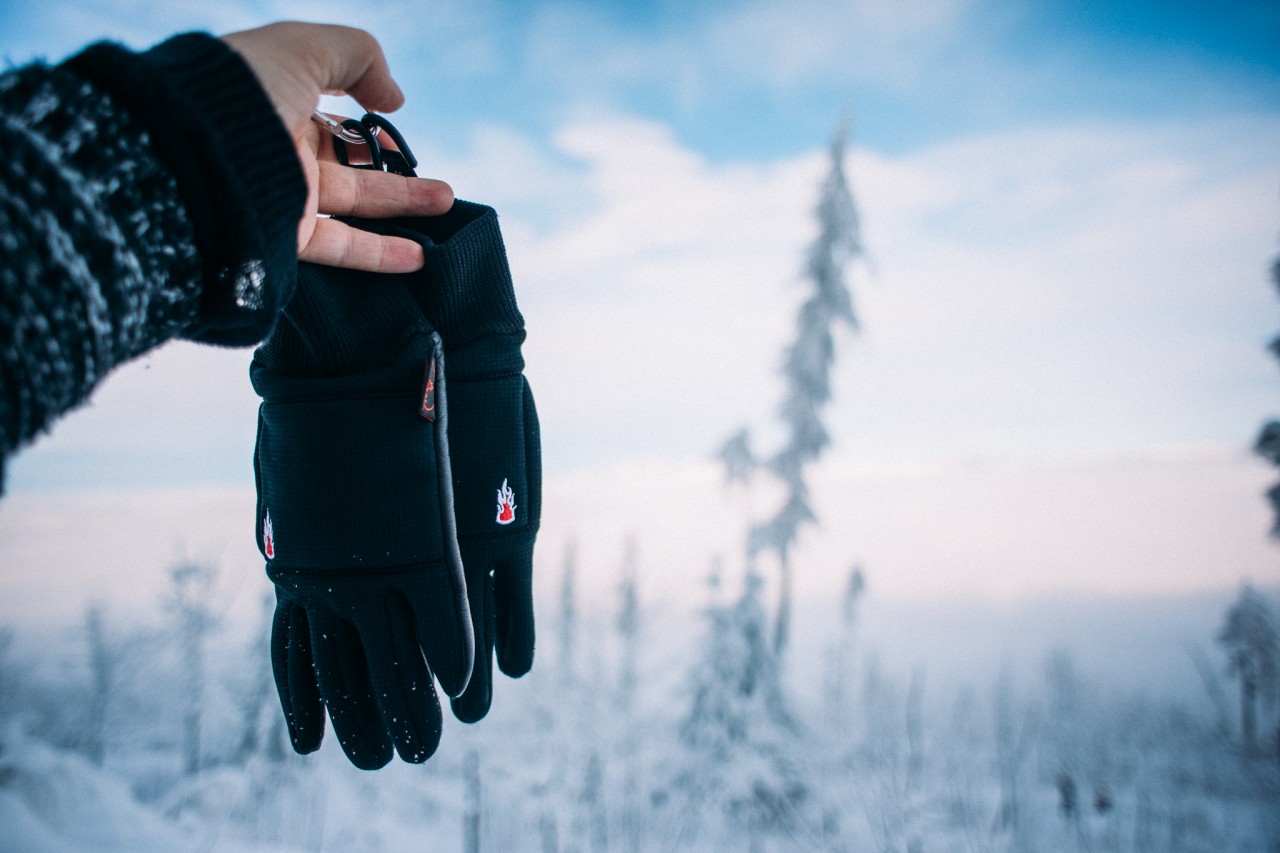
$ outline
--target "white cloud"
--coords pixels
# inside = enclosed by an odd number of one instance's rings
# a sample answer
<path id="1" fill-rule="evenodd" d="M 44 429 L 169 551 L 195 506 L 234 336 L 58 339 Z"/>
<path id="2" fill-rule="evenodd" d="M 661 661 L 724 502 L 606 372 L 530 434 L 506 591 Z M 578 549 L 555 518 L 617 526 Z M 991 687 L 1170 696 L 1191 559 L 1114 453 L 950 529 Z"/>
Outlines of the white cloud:
<path id="1" fill-rule="evenodd" d="M 1245 440 L 1266 408 L 1272 368 L 1261 348 L 1277 313 L 1264 277 L 1279 217 L 1268 145 L 1280 139 L 1275 122 L 1242 123 L 1218 128 L 1075 126 L 976 138 L 897 159 L 856 151 L 851 168 L 877 275 L 855 269 L 854 286 L 866 333 L 846 346 L 833 423 L 844 451 L 907 458 L 915 455 L 1063 457 L 1134 450 L 1186 440 Z M 531 323 L 530 351 L 545 408 L 573 414 L 547 429 L 558 459 L 660 452 L 705 453 L 738 422 L 766 420 L 779 395 L 774 374 L 800 292 L 794 283 L 812 227 L 810 211 L 824 163 L 820 154 L 766 164 L 714 165 L 683 149 L 661 127 L 619 119 L 576 126 L 560 134 L 560 145 L 584 163 L 572 189 L 593 204 L 580 222 L 511 246 Z M 1213 151 L 1235 146 L 1229 165 Z"/>
<path id="2" fill-rule="evenodd" d="M 876 275 L 858 267 L 852 279 L 864 333 L 843 343 L 833 408 L 834 457 L 814 480 L 825 530 L 802 545 L 811 592 L 839 582 L 851 559 L 865 560 L 880 592 L 914 598 L 975 593 L 1001 598 L 1064 589 L 1181 591 L 1254 578 L 1276 581 L 1261 490 L 1275 477 L 1237 451 L 1276 405 L 1274 363 L 1261 348 L 1280 323 L 1280 308 L 1266 279 L 1280 221 L 1280 123 L 1273 118 L 1220 118 L 1156 125 L 1078 122 L 970 136 L 896 157 L 857 148 L 849 163 Z M 963 2 L 930 6 L 818 4 L 789 17 L 760 2 L 708 25 L 645 40 L 614 32 L 598 13 L 548 13 L 533 22 L 530 67 L 573 82 L 584 104 L 556 135 L 546 139 L 495 120 L 473 127 L 464 151 L 436 149 L 426 110 L 399 120 L 430 172 L 500 210 L 530 335 L 526 349 L 547 447 L 548 497 L 540 559 L 555 561 L 570 536 L 597 562 L 613 559 L 626 532 L 643 533 L 647 584 L 692 597 L 713 554 L 736 555 L 746 506 L 720 491 L 713 466 L 699 460 L 740 423 L 768 429 L 780 392 L 776 371 L 801 292 L 797 281 L 824 162 L 820 151 L 768 162 L 717 162 L 684 145 L 670 126 L 608 112 L 608 83 L 659 73 L 677 79 L 691 106 L 710 94 L 709 75 L 723 72 L 783 88 L 835 68 L 907 81 L 969 10 Z M 181 459 L 214 460 L 226 479 L 247 482 L 257 403 L 246 377 L 249 354 L 176 344 L 118 372 L 83 410 L 17 461 L 0 518 L 7 601 L 36 602 L 49 567 L 79 561 L 94 572 L 84 590 L 110 589 L 147 552 L 156 573 L 182 530 L 196 549 L 235 539 L 234 570 L 259 578 L 241 491 L 165 502 L 150 529 L 146 502 L 120 501 L 128 524 L 112 524 L 114 497 L 50 497 L 51 510 L 21 486 L 80 476 L 85 459 L 164 469 Z M 279 5 L 269 13 L 347 20 L 378 31 L 394 60 L 454 44 L 458 63 L 479 74 L 500 60 L 490 7 L 380 6 L 368 14 L 327 4 Z M 132 0 L 75 8 L 57 4 L 42 30 L 49 54 L 109 34 L 143 45 L 191 25 L 226 30 L 259 22 L 247 7 L 178 7 L 148 18 Z M 43 515 L 45 510 L 88 518 L 71 539 Z M 141 598 L 148 586 L 129 577 L 120 589 Z M 162 530 L 161 552 L 139 543 Z"/>
<path id="3" fill-rule="evenodd" d="M 806 84 L 872 80 L 900 88 L 937 72 L 939 54 L 965 36 L 974 4 L 968 0 L 930 0 L 921 3 L 851 2 L 844 0 L 813 0 L 803 3 L 780 3 L 775 0 L 754 0 L 711 8 L 683 7 L 679 15 L 658 16 L 646 27 L 615 19 L 607 9 L 584 4 L 547 3 L 539 7 L 531 22 L 527 56 L 530 72 L 583 99 L 606 98 L 613 87 L 630 84 L 657 87 L 676 100 L 678 111 L 694 111 L 728 87 L 750 85 L 789 93 Z"/>
<path id="4" fill-rule="evenodd" d="M 1280 138 L 1277 122 L 1241 121 L 1216 128 L 1071 126 L 973 138 L 896 158 L 855 150 L 850 168 L 877 274 L 854 268 L 853 285 L 865 331 L 842 345 L 832 422 L 837 452 L 861 459 L 1071 458 L 1138 452 L 1169 444 L 1247 441 L 1273 406 L 1273 366 L 1262 349 L 1280 315 L 1265 277 L 1280 216 L 1271 152 Z M 569 125 L 548 146 L 510 130 L 492 126 L 476 134 L 472 149 L 439 164 L 499 207 L 530 333 L 525 353 L 543 417 L 549 465 L 567 469 L 615 459 L 705 455 L 741 423 L 767 428 L 780 393 L 776 371 L 801 293 L 797 274 L 814 227 L 810 213 L 824 164 L 821 152 L 769 163 L 713 163 L 683 147 L 664 126 L 622 117 Z M 216 456 L 228 470 L 251 443 L 254 399 L 244 375 L 248 355 L 181 347 L 163 351 L 111 379 L 88 411 L 68 420 L 40 452 L 162 452 Z"/>
<path id="5" fill-rule="evenodd" d="M 690 44 L 702 44 L 704 36 L 709 42 L 711 53 L 725 66 L 743 77 L 781 87 L 843 76 L 871 77 L 884 82 L 904 83 L 923 74 L 942 45 L 956 40 L 958 26 L 973 5 L 969 0 L 929 0 L 917 3 L 873 2 L 847 2 L 843 0 L 819 0 L 798 5 L 756 0 L 708 22 L 706 34 L 690 37 Z"/>

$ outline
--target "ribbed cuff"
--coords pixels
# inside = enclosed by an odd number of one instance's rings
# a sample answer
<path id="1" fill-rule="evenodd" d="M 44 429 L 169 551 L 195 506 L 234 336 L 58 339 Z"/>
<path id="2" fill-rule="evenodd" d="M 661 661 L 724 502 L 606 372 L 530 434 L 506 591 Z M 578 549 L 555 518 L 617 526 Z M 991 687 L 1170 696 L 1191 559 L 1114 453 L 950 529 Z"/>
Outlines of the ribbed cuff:
<path id="1" fill-rule="evenodd" d="M 496 212 L 490 207 L 464 201 L 456 201 L 450 211 L 440 216 L 393 220 L 384 232 L 412 239 L 424 245 L 425 267 L 414 275 L 414 291 L 428 318 L 440 333 L 450 350 L 487 335 L 516 333 L 524 330 L 524 321 L 517 307 L 510 270 Z"/>
<path id="2" fill-rule="evenodd" d="M 205 283 L 197 324 L 183 336 L 215 343 L 238 345 L 253 343 L 267 334 L 278 312 L 291 296 L 296 282 L 297 224 L 304 210 L 307 188 L 292 140 L 251 69 L 239 55 L 221 41 L 205 34 L 191 33 L 176 36 L 139 55 L 111 43 L 94 44 L 65 63 L 68 68 L 105 89 L 146 127 L 157 155 L 173 173 L 192 223 L 203 264 Z"/>
<path id="3" fill-rule="evenodd" d="M 416 335 L 429 335 L 432 330 L 419 307 L 397 276 L 304 263 L 298 265 L 300 286 L 271 335 L 254 354 L 254 366 L 290 377 L 333 377 L 365 374 L 397 359 L 409 339 Z"/>

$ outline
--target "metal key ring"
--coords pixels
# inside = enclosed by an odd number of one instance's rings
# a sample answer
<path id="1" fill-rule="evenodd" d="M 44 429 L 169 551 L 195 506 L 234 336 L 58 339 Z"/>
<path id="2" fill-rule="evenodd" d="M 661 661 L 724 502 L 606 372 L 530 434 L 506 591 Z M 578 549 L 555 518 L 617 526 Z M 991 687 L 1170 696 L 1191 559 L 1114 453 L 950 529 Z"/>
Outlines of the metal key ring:
<path id="1" fill-rule="evenodd" d="M 312 114 L 311 119 L 337 137 L 348 143 L 362 145 L 367 143 L 364 135 L 344 127 L 342 122 L 317 109 Z M 382 128 L 375 125 L 370 130 L 372 136 L 376 137 L 380 132 Z"/>
<path id="2" fill-rule="evenodd" d="M 366 147 L 370 160 L 368 164 L 357 165 L 353 167 L 371 169 L 381 171 L 385 170 L 382 148 L 375 136 L 374 130 L 361 121 L 354 119 L 346 119 L 341 122 L 341 126 L 344 130 L 361 138 L 362 142 Z M 346 145 L 342 137 L 335 134 L 333 138 L 334 149 L 338 160 L 342 165 L 351 165 L 347 156 Z"/>

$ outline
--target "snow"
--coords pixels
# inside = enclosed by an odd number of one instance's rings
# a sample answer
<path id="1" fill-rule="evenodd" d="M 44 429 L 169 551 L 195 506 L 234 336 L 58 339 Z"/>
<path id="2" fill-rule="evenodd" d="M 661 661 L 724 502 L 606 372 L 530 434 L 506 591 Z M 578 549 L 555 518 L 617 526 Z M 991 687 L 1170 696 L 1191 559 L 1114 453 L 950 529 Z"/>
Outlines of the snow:
<path id="1" fill-rule="evenodd" d="M 0 739 L 0 850 L 156 850 L 464 850 L 470 826 L 479 825 L 480 850 L 1158 850 L 1267 851 L 1280 840 L 1280 766 L 1273 751 L 1245 754 L 1236 731 L 1217 732 L 1215 712 L 1189 661 L 1179 683 L 1145 674 L 1141 658 L 1109 671 L 1056 642 L 1054 631 L 1030 631 L 1019 608 L 977 614 L 1024 656 L 995 655 L 948 673 L 943 647 L 961 645 L 964 621 L 908 627 L 924 634 L 902 654 L 890 653 L 900 606 L 876 600 L 874 571 L 858 603 L 849 686 L 842 708 L 824 705 L 820 683 L 844 603 L 831 597 L 797 602 L 797 641 L 777 673 L 762 634 L 766 585 L 748 588 L 731 563 L 691 608 L 656 604 L 645 583 L 643 542 L 622 562 L 637 570 L 637 611 L 619 628 L 627 593 L 577 601 L 568 632 L 552 595 L 538 599 L 543 638 L 577 637 L 566 655 L 556 639 L 543 640 L 533 672 L 519 681 L 499 680 L 491 717 L 472 727 L 448 719 L 440 752 L 423 766 L 394 763 L 375 774 L 354 769 L 329 737 L 318 754 L 296 757 L 280 741 L 274 695 L 257 718 L 261 746 L 243 761 L 233 757 L 243 719 L 239 705 L 261 672 L 249 658 L 261 632 L 223 626 L 208 637 L 202 770 L 184 773 L 174 681 L 178 658 L 160 653 L 179 628 L 158 603 L 147 643 L 121 644 L 120 637 L 143 629 L 109 613 L 103 628 L 124 672 L 109 705 L 105 763 L 95 766 L 75 738 L 92 687 L 82 626 L 69 625 L 45 635 L 24 627 L 0 656 L 7 722 Z M 1212 637 L 1232 598 L 1226 593 L 1177 601 L 1133 601 L 1099 616 L 1153 629 L 1160 614 L 1197 632 L 1224 680 L 1227 666 Z M 1056 779 L 1070 773 L 1078 790 L 1079 811 L 1063 815 Z M 550 586 L 562 579 L 562 554 L 546 554 L 539 567 Z M 1095 788 L 1108 790 L 1113 806 L 1103 814 L 1093 806 Z M 577 572 L 600 564 L 599 555 L 579 552 Z M 635 654 L 633 688 L 623 678 L 627 653 Z M 745 688 L 739 676 L 755 669 L 757 689 Z M 1120 627 L 1097 625 L 1112 637 L 1124 637 Z"/>

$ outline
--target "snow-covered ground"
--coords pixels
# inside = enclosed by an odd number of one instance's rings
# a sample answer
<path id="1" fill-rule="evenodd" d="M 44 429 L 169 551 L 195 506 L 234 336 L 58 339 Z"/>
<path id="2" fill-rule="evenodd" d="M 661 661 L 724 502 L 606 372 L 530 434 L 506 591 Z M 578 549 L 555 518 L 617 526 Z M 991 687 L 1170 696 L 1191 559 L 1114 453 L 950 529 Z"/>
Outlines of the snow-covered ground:
<path id="1" fill-rule="evenodd" d="M 709 741 L 687 736 L 711 624 L 687 613 L 646 613 L 638 638 L 638 691 L 628 703 L 616 678 L 622 641 L 601 617 L 577 625 L 577 655 L 567 666 L 555 640 L 544 641 L 536 670 L 520 682 L 501 681 L 491 717 L 473 727 L 449 721 L 439 753 L 423 767 L 395 763 L 374 774 L 353 769 L 331 738 L 315 756 L 296 757 L 283 746 L 273 696 L 252 719 L 261 743 L 251 754 L 234 757 L 244 724 L 245 670 L 254 671 L 244 638 L 219 635 L 211 645 L 201 772 L 183 773 L 174 690 L 176 659 L 132 668 L 115 687 L 102 766 L 91 763 L 80 740 L 91 685 L 68 637 L 60 654 L 34 652 L 20 635 L 3 658 L 7 722 L 0 759 L 0 849 L 11 850 L 903 850 L 1272 850 L 1280 838 L 1280 770 L 1273 754 L 1245 757 L 1231 736 L 1219 734 L 1209 698 L 1177 701 L 1137 677 L 1129 687 L 1093 679 L 1063 651 L 1033 670 L 1008 668 L 939 688 L 926 664 L 904 671 L 862 654 L 839 708 L 803 696 L 821 691 L 784 688 L 788 720 L 780 723 L 752 696 L 730 695 L 726 715 L 742 728 Z M 822 667 L 797 646 L 784 685 L 813 678 Z M 1069 774 L 1078 792 L 1076 813 L 1064 815 L 1058 779 Z M 545 602 L 544 634 L 558 634 L 554 602 Z M 470 827 L 479 825 L 479 847 L 467 847 Z M 1111 798 L 1105 812 L 1094 806 L 1099 795 Z M 738 598 L 730 582 L 725 604 Z"/>
<path id="2" fill-rule="evenodd" d="M 778 672 L 760 660 L 773 602 L 767 564 L 758 599 L 746 595 L 733 540 L 681 515 L 697 486 L 679 482 L 671 526 L 633 517 L 641 608 L 634 635 L 618 629 L 625 524 L 603 532 L 585 499 L 573 513 L 563 507 L 540 546 L 536 570 L 540 637 L 534 670 L 519 682 L 500 678 L 491 716 L 471 727 L 447 719 L 441 750 L 422 767 L 395 763 L 373 774 L 353 769 L 330 737 L 317 755 L 295 757 L 285 744 L 266 659 L 266 578 L 241 528 L 253 495 L 222 489 L 104 495 L 19 496 L 0 511 L 5 565 L 0 672 L 0 850 L 444 850 L 521 850 L 1272 851 L 1280 844 L 1280 765 L 1273 748 L 1247 755 L 1239 743 L 1237 690 L 1213 637 L 1237 591 L 1230 583 L 1206 592 L 964 597 L 927 601 L 886 592 L 873 562 L 850 623 L 841 618 L 841 583 L 800 584 L 793 641 Z M 183 699 L 190 687 L 166 596 L 170 567 L 185 559 L 218 569 L 209 604 L 219 618 L 205 639 L 198 773 L 185 769 Z M 111 673 L 100 743 L 93 743 L 96 672 L 86 613 L 97 606 Z M 565 545 L 577 540 L 575 621 L 565 625 L 561 600 Z M 718 588 L 707 584 L 714 553 L 724 554 Z M 839 564 L 816 546 L 801 553 L 816 564 Z M 1272 736 L 1275 707 L 1263 710 L 1261 732 Z M 582 524 L 580 537 L 565 532 L 571 514 Z M 1065 812 L 1063 788 L 1074 789 L 1074 808 Z M 629 659 L 636 673 L 633 691 L 624 684 Z"/>

